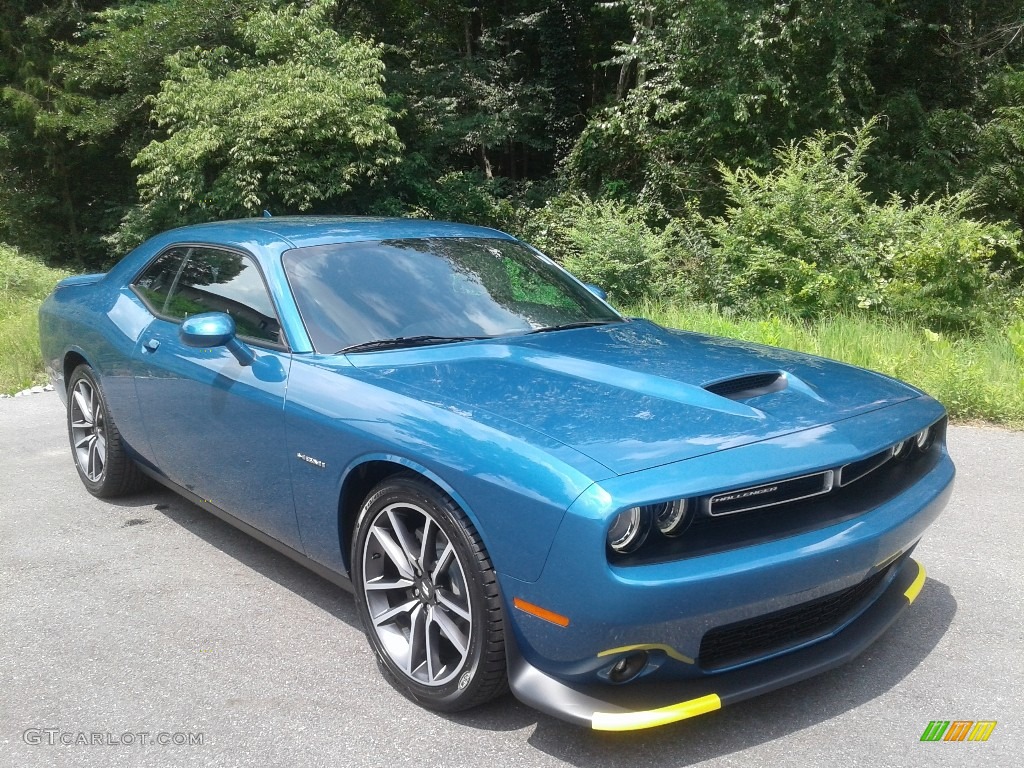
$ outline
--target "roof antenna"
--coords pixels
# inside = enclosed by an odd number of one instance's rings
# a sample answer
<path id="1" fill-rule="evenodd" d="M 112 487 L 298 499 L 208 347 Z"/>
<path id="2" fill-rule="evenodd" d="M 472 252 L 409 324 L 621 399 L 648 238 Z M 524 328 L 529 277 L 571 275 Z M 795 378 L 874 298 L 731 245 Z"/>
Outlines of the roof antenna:
<path id="1" fill-rule="evenodd" d="M 269 211 L 270 210 L 264 209 L 261 215 L 265 218 L 271 218 L 272 216 L 271 212 Z"/>

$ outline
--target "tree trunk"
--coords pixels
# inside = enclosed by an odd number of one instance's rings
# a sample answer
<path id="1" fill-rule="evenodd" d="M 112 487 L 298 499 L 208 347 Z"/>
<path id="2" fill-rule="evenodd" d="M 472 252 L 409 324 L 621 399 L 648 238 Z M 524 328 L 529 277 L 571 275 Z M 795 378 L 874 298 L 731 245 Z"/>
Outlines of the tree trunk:
<path id="1" fill-rule="evenodd" d="M 67 230 L 73 244 L 75 258 L 79 256 L 79 234 L 77 226 L 75 208 L 65 164 L 60 149 L 56 147 L 51 147 L 50 154 L 52 166 L 60 181 L 61 206 L 66 222 Z"/>

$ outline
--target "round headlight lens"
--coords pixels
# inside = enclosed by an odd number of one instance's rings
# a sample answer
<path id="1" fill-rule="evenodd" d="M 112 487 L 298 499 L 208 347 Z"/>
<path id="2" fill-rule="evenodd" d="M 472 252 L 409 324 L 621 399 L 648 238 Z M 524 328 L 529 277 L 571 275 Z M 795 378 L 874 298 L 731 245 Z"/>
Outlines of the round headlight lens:
<path id="1" fill-rule="evenodd" d="M 631 553 L 640 547 L 645 540 L 650 527 L 650 513 L 645 508 L 633 507 L 622 512 L 614 519 L 608 534 L 608 544 L 616 552 L 624 554 Z"/>
<path id="2" fill-rule="evenodd" d="M 927 450 L 930 446 L 932 438 L 932 431 L 931 426 L 917 433 L 914 439 L 917 449 L 923 451 Z"/>
<path id="3" fill-rule="evenodd" d="M 681 535 L 684 531 L 689 521 L 688 510 L 688 500 L 680 499 L 655 505 L 655 524 L 660 532 L 667 537 L 673 537 Z"/>
<path id="4" fill-rule="evenodd" d="M 899 459 L 904 459 L 909 455 L 912 444 L 915 442 L 915 439 L 912 438 L 901 441 L 894 446 L 893 453 L 894 458 Z"/>

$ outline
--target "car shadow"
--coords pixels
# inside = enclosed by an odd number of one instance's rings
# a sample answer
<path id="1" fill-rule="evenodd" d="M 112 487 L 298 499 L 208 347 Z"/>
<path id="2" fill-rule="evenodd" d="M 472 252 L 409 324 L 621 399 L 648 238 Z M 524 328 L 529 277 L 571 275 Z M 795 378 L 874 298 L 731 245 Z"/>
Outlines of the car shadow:
<path id="1" fill-rule="evenodd" d="M 694 719 L 644 731 L 615 734 L 595 732 L 573 726 L 525 706 L 509 695 L 466 712 L 435 715 L 465 727 L 486 731 L 512 731 L 536 725 L 528 741 L 536 749 L 581 768 L 597 764 L 632 764 L 641 753 L 646 764 L 685 766 L 755 747 L 842 715 L 890 691 L 919 666 L 949 630 L 958 606 L 947 584 L 929 578 L 914 605 L 871 648 L 850 663 L 822 675 Z M 135 510 L 122 526 L 142 524 L 146 513 L 161 514 L 221 551 L 359 631 L 363 632 L 352 595 L 171 491 L 157 487 L 134 496 L 106 501 L 112 505 Z"/>
<path id="2" fill-rule="evenodd" d="M 140 515 L 150 512 L 162 515 L 224 553 L 361 632 L 362 626 L 351 593 L 334 584 L 170 490 L 157 486 L 144 492 L 121 498 L 106 499 L 105 503 L 124 508 L 134 509 L 139 516 L 124 520 L 122 527 L 144 524 L 147 520 Z"/>

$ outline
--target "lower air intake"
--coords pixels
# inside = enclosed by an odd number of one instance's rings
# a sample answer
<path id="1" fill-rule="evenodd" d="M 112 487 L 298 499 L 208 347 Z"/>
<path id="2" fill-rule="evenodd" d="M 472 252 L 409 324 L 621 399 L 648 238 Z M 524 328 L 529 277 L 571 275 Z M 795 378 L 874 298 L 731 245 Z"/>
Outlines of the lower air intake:
<path id="1" fill-rule="evenodd" d="M 797 646 L 824 636 L 848 620 L 883 581 L 891 569 L 891 565 L 861 582 L 845 590 L 759 618 L 714 629 L 705 634 L 700 647 L 699 662 L 703 669 L 720 669 L 736 665 Z"/>

